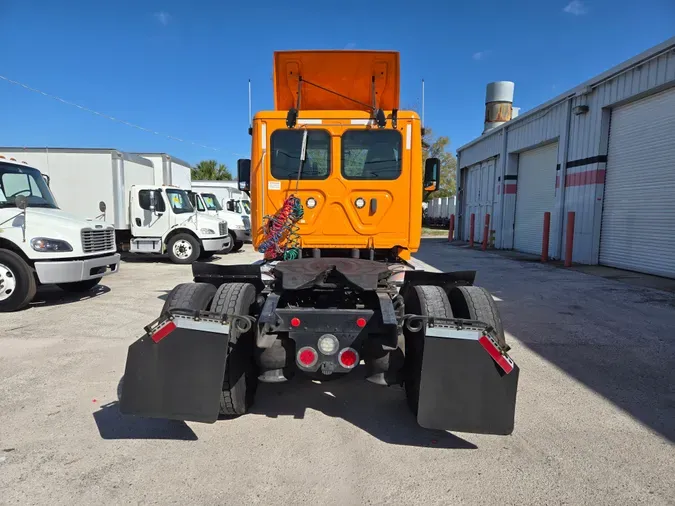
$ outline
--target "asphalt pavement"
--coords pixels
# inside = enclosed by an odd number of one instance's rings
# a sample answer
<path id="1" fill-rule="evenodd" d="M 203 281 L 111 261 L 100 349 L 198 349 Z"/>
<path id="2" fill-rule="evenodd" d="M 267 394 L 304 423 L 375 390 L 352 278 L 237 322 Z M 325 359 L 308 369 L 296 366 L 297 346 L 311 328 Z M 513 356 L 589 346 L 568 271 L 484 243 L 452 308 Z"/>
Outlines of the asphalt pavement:
<path id="1" fill-rule="evenodd" d="M 426 239 L 415 259 L 441 270 L 478 269 L 477 284 L 492 290 L 500 308 L 512 356 L 521 368 L 515 430 L 511 436 L 487 436 L 422 430 L 408 411 L 402 389 L 373 386 L 355 373 L 343 380 L 319 384 L 299 378 L 287 384 L 261 385 L 252 414 L 208 425 L 122 417 L 117 408 L 116 388 L 124 369 L 127 348 L 158 315 L 167 293 L 178 283 L 192 280 L 190 268 L 155 259 L 124 261 L 118 274 L 105 278 L 99 291 L 81 300 L 54 289 L 40 290 L 39 299 L 25 311 L 0 315 L 0 504 L 323 504 L 327 505 L 402 504 L 574 504 L 675 504 L 675 452 L 675 295 L 589 275 L 447 245 L 446 240 Z M 249 263 L 261 257 L 246 246 L 244 251 L 217 259 L 220 263 Z"/>

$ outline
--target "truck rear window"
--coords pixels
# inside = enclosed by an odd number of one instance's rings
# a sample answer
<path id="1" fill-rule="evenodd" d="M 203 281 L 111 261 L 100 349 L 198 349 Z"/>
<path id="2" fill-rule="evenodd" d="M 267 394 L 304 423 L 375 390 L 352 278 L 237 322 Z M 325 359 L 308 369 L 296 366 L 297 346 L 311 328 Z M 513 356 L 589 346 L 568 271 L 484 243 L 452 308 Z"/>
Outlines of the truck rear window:
<path id="1" fill-rule="evenodd" d="M 400 176 L 402 168 L 401 156 L 402 136 L 397 130 L 347 130 L 342 136 L 342 146 L 341 169 L 344 179 L 395 180 Z"/>
<path id="2" fill-rule="evenodd" d="M 280 180 L 297 180 L 303 136 L 303 129 L 295 130 L 277 130 L 271 134 L 271 173 L 274 178 Z M 330 150 L 331 136 L 326 130 L 308 129 L 307 150 L 306 159 L 301 172 L 301 179 L 310 180 L 326 179 L 330 171 Z"/>

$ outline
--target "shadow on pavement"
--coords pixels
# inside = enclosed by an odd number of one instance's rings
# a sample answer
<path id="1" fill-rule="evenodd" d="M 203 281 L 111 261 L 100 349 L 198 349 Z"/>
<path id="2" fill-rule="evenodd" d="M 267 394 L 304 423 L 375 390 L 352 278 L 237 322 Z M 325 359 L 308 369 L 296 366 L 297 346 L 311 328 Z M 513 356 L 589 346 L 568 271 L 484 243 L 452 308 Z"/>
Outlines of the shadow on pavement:
<path id="1" fill-rule="evenodd" d="M 75 293 L 67 292 L 55 286 L 44 286 L 39 289 L 35 297 L 28 307 L 30 308 L 37 307 L 45 307 L 62 305 L 80 302 L 86 300 L 95 298 L 101 296 L 110 292 L 112 290 L 108 286 L 99 284 L 91 290 L 86 292 Z"/>
<path id="2" fill-rule="evenodd" d="M 375 385 L 365 380 L 360 370 L 356 369 L 347 376 L 339 379 L 318 384 L 300 374 L 286 383 L 276 384 L 259 384 L 255 402 L 250 415 L 245 416 L 262 415 L 274 418 L 284 416 L 303 419 L 307 409 L 315 410 L 331 417 L 341 418 L 382 441 L 389 444 L 420 447 L 434 447 L 448 449 L 477 449 L 475 445 L 448 432 L 424 429 L 418 425 L 414 415 L 410 412 L 406 403 L 404 390 L 397 387 L 386 387 Z"/>
<path id="3" fill-rule="evenodd" d="M 485 287 L 502 300 L 497 302 L 505 329 L 531 350 L 671 441 L 675 441 L 675 407 L 672 390 L 675 380 L 675 342 L 671 326 L 675 322 L 674 297 L 666 292 L 657 292 L 554 267 L 536 267 L 476 251 L 453 247 L 442 241 L 424 240 L 416 258 L 442 271 L 477 269 L 477 285 Z"/>
<path id="4" fill-rule="evenodd" d="M 149 439 L 195 441 L 199 438 L 186 423 L 181 421 L 144 418 L 124 415 L 119 410 L 119 403 L 115 401 L 101 406 L 99 410 L 92 414 L 102 438 L 107 440 L 128 439 Z"/>

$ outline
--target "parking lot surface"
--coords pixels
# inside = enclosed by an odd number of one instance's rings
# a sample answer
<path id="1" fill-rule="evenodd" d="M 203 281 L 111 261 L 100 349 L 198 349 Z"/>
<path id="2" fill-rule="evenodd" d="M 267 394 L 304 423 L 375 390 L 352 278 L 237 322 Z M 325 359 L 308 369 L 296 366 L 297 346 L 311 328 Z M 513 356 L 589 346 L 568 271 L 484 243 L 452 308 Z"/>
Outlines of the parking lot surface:
<path id="1" fill-rule="evenodd" d="M 252 414 L 211 424 L 185 423 L 123 417 L 117 409 L 116 387 L 123 372 L 127 348 L 158 315 L 167 293 L 178 283 L 192 280 L 190 268 L 147 258 L 124 262 L 119 273 L 105 278 L 98 294 L 78 301 L 55 289 L 44 291 L 27 311 L 0 315 L 0 504 L 375 504 L 673 504 L 675 449 L 675 295 L 584 274 L 450 246 L 445 240 L 425 239 L 416 259 L 441 270 L 478 269 L 477 284 L 492 290 L 499 306 L 513 357 L 521 368 L 515 430 L 511 436 L 486 436 L 423 430 L 408 411 L 402 389 L 379 387 L 362 380 L 357 370 L 344 380 L 320 384 L 298 379 L 287 384 L 261 385 Z M 260 256 L 247 250 L 219 258 L 220 263 L 249 263 Z"/>

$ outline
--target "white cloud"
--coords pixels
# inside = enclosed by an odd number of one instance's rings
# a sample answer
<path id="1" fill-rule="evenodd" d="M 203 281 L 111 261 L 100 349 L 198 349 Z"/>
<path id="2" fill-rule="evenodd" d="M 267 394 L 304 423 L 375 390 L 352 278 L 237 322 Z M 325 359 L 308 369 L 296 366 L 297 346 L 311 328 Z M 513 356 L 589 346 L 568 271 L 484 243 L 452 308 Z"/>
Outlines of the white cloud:
<path id="1" fill-rule="evenodd" d="M 490 52 L 491 51 L 481 51 L 473 53 L 472 58 L 477 61 L 483 60 Z"/>
<path id="2" fill-rule="evenodd" d="M 153 15 L 158 22 L 164 26 L 167 26 L 170 20 L 171 15 L 166 12 L 162 11 L 161 12 L 157 12 L 153 14 Z"/>
<path id="3" fill-rule="evenodd" d="M 578 16 L 586 14 L 588 10 L 584 3 L 580 0 L 573 0 L 562 10 L 565 12 L 573 15 Z"/>

